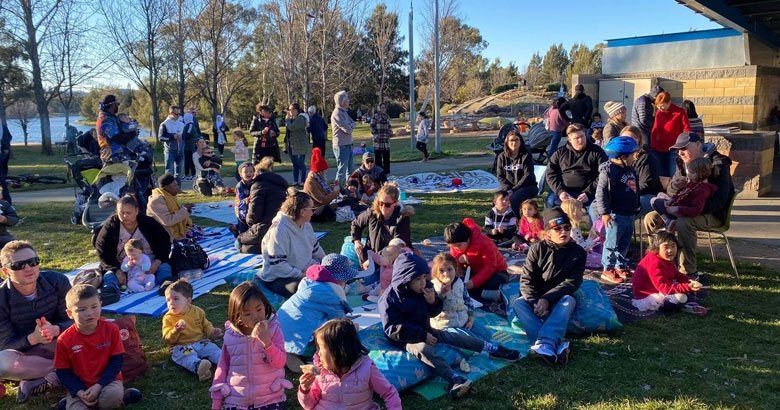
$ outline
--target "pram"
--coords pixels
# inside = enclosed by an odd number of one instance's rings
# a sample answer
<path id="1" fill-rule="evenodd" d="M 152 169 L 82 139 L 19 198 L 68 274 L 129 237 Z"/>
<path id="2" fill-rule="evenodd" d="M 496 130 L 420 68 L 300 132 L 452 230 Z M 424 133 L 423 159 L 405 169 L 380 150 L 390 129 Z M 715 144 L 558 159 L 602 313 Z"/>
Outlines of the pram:
<path id="1" fill-rule="evenodd" d="M 74 211 L 71 216 L 70 220 L 73 225 L 79 224 L 82 220 L 82 215 L 95 189 L 92 183 L 102 167 L 102 162 L 99 158 L 87 153 L 76 153 L 67 155 L 64 160 L 68 168 L 69 176 L 73 178 L 74 182 L 74 192 L 75 200 Z M 74 161 L 73 157 L 83 157 Z"/>
<path id="2" fill-rule="evenodd" d="M 543 165 L 547 159 L 547 146 L 551 143 L 552 136 L 550 132 L 546 130 L 543 122 L 532 125 L 528 132 L 522 132 L 515 123 L 510 123 L 505 125 L 499 130 L 499 134 L 489 146 L 495 155 L 492 171 L 492 173 L 496 174 L 496 164 L 498 155 L 504 151 L 504 144 L 506 136 L 511 130 L 517 130 L 524 139 L 525 144 L 531 152 L 534 158 L 535 165 Z"/>

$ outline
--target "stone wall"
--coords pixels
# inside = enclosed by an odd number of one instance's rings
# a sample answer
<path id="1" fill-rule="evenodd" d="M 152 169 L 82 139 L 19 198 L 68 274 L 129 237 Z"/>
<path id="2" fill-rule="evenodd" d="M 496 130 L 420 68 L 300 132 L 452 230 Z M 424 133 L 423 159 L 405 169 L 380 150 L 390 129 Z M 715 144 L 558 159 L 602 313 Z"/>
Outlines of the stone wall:
<path id="1" fill-rule="evenodd" d="M 715 144 L 719 152 L 730 157 L 732 161 L 731 172 L 735 188 L 741 191 L 738 197 L 755 197 L 767 194 L 771 189 L 774 155 L 774 146 L 776 134 L 772 132 L 756 132 L 747 131 L 728 135 L 712 135 L 708 133 L 705 137 L 706 141 Z"/>

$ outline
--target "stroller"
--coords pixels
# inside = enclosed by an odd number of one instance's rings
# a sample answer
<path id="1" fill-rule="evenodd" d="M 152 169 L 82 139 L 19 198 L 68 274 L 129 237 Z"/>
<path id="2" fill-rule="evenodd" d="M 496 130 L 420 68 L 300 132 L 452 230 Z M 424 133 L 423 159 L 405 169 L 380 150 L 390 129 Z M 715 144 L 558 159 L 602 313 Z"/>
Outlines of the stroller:
<path id="1" fill-rule="evenodd" d="M 95 188 L 92 184 L 102 167 L 102 161 L 88 153 L 77 153 L 67 155 L 64 160 L 68 168 L 69 176 L 73 178 L 74 182 L 74 192 L 75 200 L 74 211 L 71 216 L 70 220 L 73 225 L 79 224 L 82 220 L 82 215 L 93 193 Z M 83 157 L 74 161 L 73 157 Z"/>

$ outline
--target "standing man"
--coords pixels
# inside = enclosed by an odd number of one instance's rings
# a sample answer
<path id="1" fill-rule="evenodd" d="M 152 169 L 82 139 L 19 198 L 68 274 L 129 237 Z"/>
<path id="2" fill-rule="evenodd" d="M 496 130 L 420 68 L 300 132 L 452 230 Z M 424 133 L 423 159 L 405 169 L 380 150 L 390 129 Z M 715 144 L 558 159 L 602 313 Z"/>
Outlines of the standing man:
<path id="1" fill-rule="evenodd" d="M 39 270 L 40 259 L 31 244 L 25 241 L 11 241 L 0 252 L 0 261 L 5 279 L 0 285 L 0 380 L 20 380 L 16 401 L 21 404 L 34 395 L 41 395 L 59 385 L 53 363 L 57 337 L 74 322 L 68 318 L 65 308 L 65 296 L 71 286 L 66 276 L 56 272 Z"/>
<path id="2" fill-rule="evenodd" d="M 373 118 L 370 127 L 373 138 L 373 147 L 375 151 L 376 166 L 381 167 L 386 175 L 390 175 L 390 139 L 393 134 L 390 123 L 390 117 L 386 112 L 387 104 L 383 102 L 379 105 L 379 109 Z"/>
<path id="3" fill-rule="evenodd" d="M 174 105 L 170 107 L 168 117 L 160 125 L 158 134 L 160 141 L 163 141 L 164 145 L 165 171 L 174 175 L 177 183 L 181 184 L 181 178 L 184 161 L 184 143 L 183 139 L 184 123 L 179 120 L 181 113 L 180 107 Z"/>
<path id="4" fill-rule="evenodd" d="M 321 152 L 325 153 L 325 148 L 327 128 L 327 124 L 323 117 L 318 114 L 315 106 L 310 106 L 307 111 L 310 117 L 307 129 L 310 135 L 313 148 L 320 148 Z"/>
<path id="5" fill-rule="evenodd" d="M 654 123 L 654 103 L 655 99 L 659 93 L 665 90 L 659 86 L 654 86 L 649 93 L 641 95 L 634 103 L 631 119 L 631 125 L 638 127 L 641 130 L 643 145 L 649 146 L 650 143 L 651 133 Z"/>
<path id="6" fill-rule="evenodd" d="M 146 211 L 147 215 L 158 221 L 168 232 L 172 240 L 185 238 L 189 227 L 193 224 L 190 217 L 194 204 L 189 202 L 180 205 L 176 197 L 181 190 L 174 177 L 169 173 L 165 173 L 158 180 L 158 188 L 154 188 L 150 197 Z"/>
<path id="7" fill-rule="evenodd" d="M 119 121 L 116 115 L 120 104 L 115 95 L 110 94 L 105 96 L 103 100 L 100 104 L 100 111 L 96 123 L 96 128 L 98 135 L 98 142 L 100 149 L 100 157 L 105 162 L 111 159 L 112 153 L 117 151 L 129 141 L 138 136 L 138 130 L 131 132 L 122 132 L 119 126 Z"/>
<path id="8" fill-rule="evenodd" d="M 352 148 L 353 140 L 352 133 L 356 124 L 348 114 L 347 109 L 349 105 L 349 98 L 347 92 L 342 90 L 333 95 L 336 106 L 333 111 L 331 117 L 331 122 L 333 129 L 333 151 L 337 162 L 337 166 L 335 182 L 339 183 L 339 179 L 343 178 L 345 186 L 354 167 L 353 162 L 353 152 Z"/>
<path id="9" fill-rule="evenodd" d="M 571 124 L 582 124 L 586 129 L 590 127 L 593 109 L 593 105 L 591 97 L 585 94 L 583 85 L 579 84 L 575 86 L 575 94 L 571 99 L 559 107 L 559 110 L 563 118 L 567 118 L 566 112 L 567 110 L 571 112 Z"/>

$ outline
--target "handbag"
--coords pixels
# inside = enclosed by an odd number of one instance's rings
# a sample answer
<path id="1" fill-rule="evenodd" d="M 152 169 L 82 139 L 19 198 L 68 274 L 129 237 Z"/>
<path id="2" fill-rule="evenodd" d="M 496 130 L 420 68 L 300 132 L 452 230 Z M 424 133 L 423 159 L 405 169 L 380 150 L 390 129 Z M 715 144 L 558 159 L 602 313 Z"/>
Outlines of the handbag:
<path id="1" fill-rule="evenodd" d="M 96 288 L 100 287 L 102 283 L 102 275 L 98 269 L 88 269 L 80 272 L 76 274 L 72 281 L 72 286 L 83 284 L 87 284 L 91 285 Z"/>
<path id="2" fill-rule="evenodd" d="M 199 244 L 193 240 L 188 238 L 177 240 L 174 241 L 170 257 L 170 260 L 174 271 L 179 278 L 184 278 L 189 280 L 198 279 L 202 276 L 203 272 L 210 267 L 210 261 L 207 254 Z"/>

